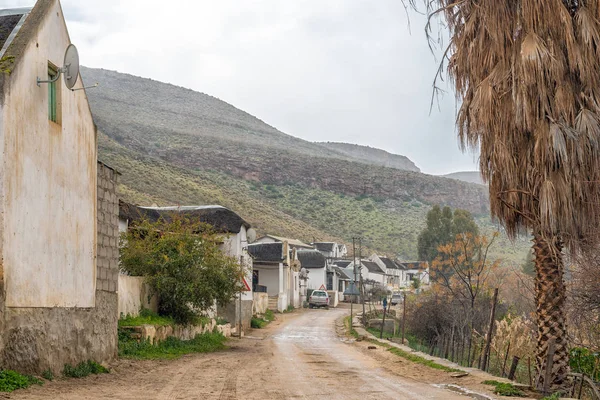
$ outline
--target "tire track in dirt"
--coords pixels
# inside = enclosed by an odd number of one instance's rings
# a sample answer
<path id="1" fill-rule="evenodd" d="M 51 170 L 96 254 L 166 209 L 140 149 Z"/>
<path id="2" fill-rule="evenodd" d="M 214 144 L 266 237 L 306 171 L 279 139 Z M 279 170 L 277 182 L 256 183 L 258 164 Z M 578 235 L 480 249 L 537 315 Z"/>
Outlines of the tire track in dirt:
<path id="1" fill-rule="evenodd" d="M 221 400 L 237 400 L 237 383 L 239 374 L 243 372 L 240 371 L 241 363 L 238 361 L 236 365 L 232 369 L 226 378 L 218 399 Z"/>

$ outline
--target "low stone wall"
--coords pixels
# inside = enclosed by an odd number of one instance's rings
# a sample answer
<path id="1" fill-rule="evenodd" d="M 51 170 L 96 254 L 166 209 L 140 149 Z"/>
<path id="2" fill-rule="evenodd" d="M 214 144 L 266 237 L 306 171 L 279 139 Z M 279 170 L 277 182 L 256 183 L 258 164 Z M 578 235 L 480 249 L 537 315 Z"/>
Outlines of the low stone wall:
<path id="1" fill-rule="evenodd" d="M 149 299 L 150 289 L 149 285 L 146 284 L 143 277 L 135 277 L 119 274 L 118 279 L 118 316 L 123 317 L 128 315 L 135 316 L 139 315 L 139 311 L 143 308 L 156 312 L 158 311 L 158 305 L 156 296 Z"/>
<path id="2" fill-rule="evenodd" d="M 339 303 L 339 299 L 338 296 L 339 292 L 335 291 L 330 291 L 328 290 L 327 292 L 329 296 L 330 300 L 330 306 L 333 307 L 337 307 Z"/>
<path id="3" fill-rule="evenodd" d="M 268 293 L 257 292 L 253 292 L 253 313 L 254 315 L 259 314 L 263 314 L 267 311 L 268 307 L 269 300 Z"/>
<path id="4" fill-rule="evenodd" d="M 192 340 L 196 335 L 211 332 L 215 329 L 226 337 L 230 337 L 232 333 L 231 324 L 217 325 L 216 320 L 211 318 L 210 322 L 205 325 L 195 325 L 187 326 L 179 325 L 169 326 L 144 325 L 122 328 L 130 331 L 133 338 L 144 340 L 148 340 L 152 343 L 158 343 L 165 340 L 169 337 L 174 337 L 183 340 Z"/>

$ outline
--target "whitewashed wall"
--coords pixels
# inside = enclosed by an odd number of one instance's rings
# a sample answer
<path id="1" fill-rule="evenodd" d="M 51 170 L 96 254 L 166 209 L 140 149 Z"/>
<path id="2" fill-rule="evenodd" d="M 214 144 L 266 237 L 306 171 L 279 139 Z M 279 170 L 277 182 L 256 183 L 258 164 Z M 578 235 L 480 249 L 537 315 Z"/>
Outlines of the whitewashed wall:
<path id="1" fill-rule="evenodd" d="M 149 286 L 145 283 L 143 277 L 134 277 L 120 274 L 118 280 L 118 316 L 126 316 L 128 315 L 135 316 L 139 315 L 139 311 L 143 308 L 157 312 L 157 300 L 155 296 L 151 300 L 147 299 L 150 292 Z"/>
<path id="2" fill-rule="evenodd" d="M 2 258 L 5 276 L 6 307 L 94 307 L 96 283 L 96 134 L 85 91 L 70 92 L 61 79 L 57 83 L 60 93 L 61 125 L 48 120 L 48 84 L 36 85 L 36 78 L 48 79 L 48 61 L 58 67 L 62 67 L 65 50 L 71 42 L 57 1 L 51 7 L 11 74 L 0 114 L 0 146 L 2 170 L 2 210 L 4 217 L 2 241 Z M 80 79 L 76 87 L 82 87 Z"/>

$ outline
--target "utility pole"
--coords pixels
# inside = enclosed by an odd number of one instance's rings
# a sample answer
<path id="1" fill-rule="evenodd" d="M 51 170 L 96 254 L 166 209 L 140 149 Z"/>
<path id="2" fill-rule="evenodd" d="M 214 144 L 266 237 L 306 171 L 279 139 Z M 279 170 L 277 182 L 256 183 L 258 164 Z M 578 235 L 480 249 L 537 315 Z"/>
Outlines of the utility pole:
<path id="1" fill-rule="evenodd" d="M 352 238 L 353 242 L 353 262 L 354 276 L 356 277 L 356 260 L 355 243 L 355 239 L 354 237 Z M 351 295 L 351 313 L 350 318 L 351 316 L 350 323 L 350 330 L 352 330 L 353 307 L 353 295 Z M 356 279 L 355 279 L 353 283 L 356 284 Z"/>
<path id="2" fill-rule="evenodd" d="M 238 336 L 240 340 L 242 337 L 242 297 L 243 293 L 242 290 L 239 294 L 238 313 L 239 313 L 238 324 Z M 240 257 L 241 278 L 243 281 L 244 277 L 244 257 L 242 254 Z"/>
<path id="3" fill-rule="evenodd" d="M 401 344 L 404 345 L 405 332 L 405 328 L 406 310 L 406 291 L 404 291 L 403 302 L 403 308 L 402 327 L 402 339 Z"/>
<path id="4" fill-rule="evenodd" d="M 361 268 L 360 277 L 360 289 L 362 304 L 362 320 L 363 326 L 366 326 L 365 302 L 365 297 L 364 284 L 362 276 L 362 270 Z M 362 262 L 362 239 L 363 238 L 359 237 L 359 262 Z"/>

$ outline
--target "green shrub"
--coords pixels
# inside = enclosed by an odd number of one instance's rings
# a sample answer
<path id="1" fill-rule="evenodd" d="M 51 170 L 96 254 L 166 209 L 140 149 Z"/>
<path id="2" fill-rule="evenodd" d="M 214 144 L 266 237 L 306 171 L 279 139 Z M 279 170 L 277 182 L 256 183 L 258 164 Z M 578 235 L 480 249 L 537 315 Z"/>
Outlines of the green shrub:
<path id="1" fill-rule="evenodd" d="M 227 304 L 243 289 L 240 277 L 241 269 L 238 259 L 225 255 L 221 250 L 221 237 L 210 225 L 194 222 L 178 213 L 174 212 L 155 222 L 145 220 L 136 222 L 121 238 L 120 254 L 121 268 L 132 276 L 143 276 L 151 288 L 151 294 L 157 294 L 159 299 L 159 314 L 172 317 L 179 324 L 192 324 L 208 309 L 214 306 L 215 302 L 220 306 Z"/>
<path id="2" fill-rule="evenodd" d="M 600 353 L 591 351 L 590 349 L 578 347 L 570 350 L 570 356 L 569 361 L 572 372 L 583 373 L 596 381 L 600 381 Z"/>
<path id="3" fill-rule="evenodd" d="M 268 308 L 264 314 L 263 319 L 266 321 L 271 322 L 275 320 L 275 315 L 273 311 L 269 309 Z"/>
<path id="4" fill-rule="evenodd" d="M 268 325 L 268 321 L 265 321 L 264 319 L 256 317 L 252 317 L 251 322 L 251 328 L 256 329 L 261 329 Z"/>
<path id="5" fill-rule="evenodd" d="M 85 377 L 94 374 L 109 373 L 109 370 L 96 362 L 90 360 L 79 363 L 77 366 L 72 366 L 66 363 L 63 370 L 63 374 L 65 377 L 80 378 Z"/>
<path id="6" fill-rule="evenodd" d="M 54 377 L 52 370 L 48 369 L 44 371 L 43 370 L 42 377 L 45 379 L 49 381 L 53 381 Z"/>
<path id="7" fill-rule="evenodd" d="M 44 383 L 42 381 L 32 376 L 27 375 L 23 375 L 17 372 L 10 370 L 2 370 L 0 373 L 0 392 L 11 392 L 18 389 L 24 389 L 34 384 L 42 385 Z"/>

